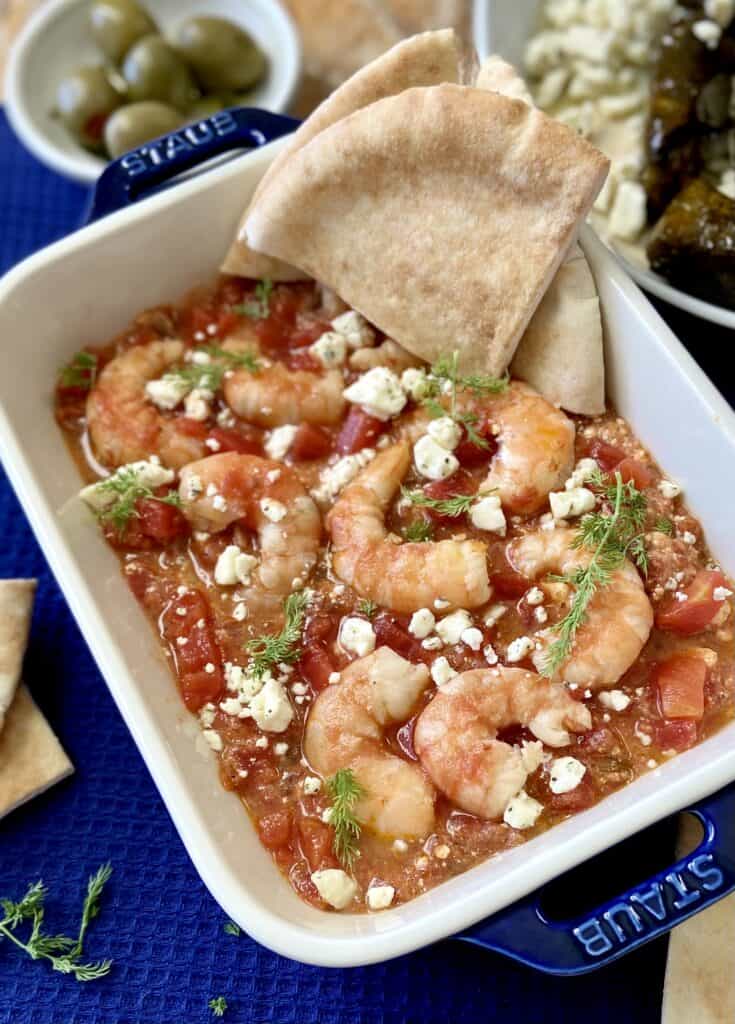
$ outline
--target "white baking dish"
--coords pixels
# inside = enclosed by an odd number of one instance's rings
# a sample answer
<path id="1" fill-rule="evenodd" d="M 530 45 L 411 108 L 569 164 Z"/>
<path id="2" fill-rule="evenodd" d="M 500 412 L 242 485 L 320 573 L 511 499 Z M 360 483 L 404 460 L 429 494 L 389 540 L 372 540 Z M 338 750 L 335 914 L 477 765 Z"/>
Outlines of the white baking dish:
<path id="1" fill-rule="evenodd" d="M 481 60 L 494 53 L 499 54 L 518 68 L 523 69 L 525 43 L 537 28 L 541 0 L 475 0 L 473 11 L 473 28 L 474 42 Z M 735 330 L 735 310 L 702 300 L 671 285 L 660 275 L 617 254 L 628 273 L 648 292 L 691 314 Z"/>
<path id="2" fill-rule="evenodd" d="M 245 203 L 280 146 L 277 142 L 106 218 L 26 260 L 0 281 L 0 337 L 5 349 L 0 387 L 0 444 L 6 468 L 53 570 L 200 875 L 222 908 L 256 940 L 284 955 L 318 965 L 347 966 L 385 960 L 450 935 L 508 905 L 555 876 L 640 829 L 735 779 L 735 725 L 548 833 L 442 885 L 405 906 L 372 915 L 321 913 L 302 902 L 275 868 L 237 798 L 220 787 L 214 756 L 197 743 L 193 718 L 184 712 L 154 635 L 121 576 L 117 560 L 90 519 L 73 506 L 59 513 L 79 487 L 78 475 L 53 418 L 52 393 L 57 370 L 81 345 L 103 341 L 122 329 L 137 310 L 176 298 L 213 275 Z M 611 399 L 671 476 L 683 483 L 691 509 L 704 521 L 712 548 L 729 573 L 735 573 L 735 542 L 729 510 L 735 498 L 735 415 L 605 248 L 586 231 L 582 241 L 598 282 L 606 326 L 608 386 Z"/>

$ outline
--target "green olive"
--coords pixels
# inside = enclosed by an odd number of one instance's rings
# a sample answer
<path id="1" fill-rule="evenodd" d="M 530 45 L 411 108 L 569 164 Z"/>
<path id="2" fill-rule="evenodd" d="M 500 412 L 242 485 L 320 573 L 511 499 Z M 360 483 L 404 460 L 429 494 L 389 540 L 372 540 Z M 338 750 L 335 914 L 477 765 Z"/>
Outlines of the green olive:
<path id="1" fill-rule="evenodd" d="M 267 64 L 265 55 L 250 36 L 236 24 L 222 18 L 201 16 L 188 18 L 179 25 L 174 35 L 174 44 L 181 55 L 193 69 L 203 89 L 207 91 L 238 91 L 248 89 L 261 80 L 265 73 Z"/>
<path id="2" fill-rule="evenodd" d="M 176 129 L 182 124 L 182 114 L 173 107 L 157 101 L 142 101 L 121 107 L 111 115 L 105 126 L 104 139 L 109 156 L 115 158 L 153 139 Z"/>
<path id="3" fill-rule="evenodd" d="M 103 130 L 106 119 L 122 102 L 120 94 L 113 88 L 104 69 L 99 66 L 83 66 L 68 75 L 58 84 L 56 99 L 56 109 L 61 120 L 68 131 L 85 147 L 93 149 L 101 149 Z"/>
<path id="4" fill-rule="evenodd" d="M 91 33 L 96 43 L 108 58 L 115 64 L 119 64 L 132 45 L 140 38 L 157 31 L 156 24 L 146 11 L 134 0 L 95 0 L 90 7 L 88 18 Z"/>
<path id="5" fill-rule="evenodd" d="M 231 105 L 227 96 L 222 94 L 210 94 L 199 99 L 189 110 L 187 116 L 187 122 L 193 122 L 211 116 L 221 110 Z"/>
<path id="6" fill-rule="evenodd" d="M 181 58 L 160 35 L 148 35 L 139 40 L 127 53 L 122 68 L 123 74 L 128 86 L 128 96 L 131 101 L 158 100 L 185 112 L 199 97 L 199 91 L 189 69 Z"/>

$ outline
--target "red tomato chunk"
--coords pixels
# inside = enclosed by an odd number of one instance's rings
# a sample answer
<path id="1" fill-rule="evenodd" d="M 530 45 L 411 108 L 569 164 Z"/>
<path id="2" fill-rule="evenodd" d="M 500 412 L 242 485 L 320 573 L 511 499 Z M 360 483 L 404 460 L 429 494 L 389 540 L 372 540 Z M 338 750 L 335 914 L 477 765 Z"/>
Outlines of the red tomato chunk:
<path id="1" fill-rule="evenodd" d="M 189 523 L 179 509 L 167 503 L 153 499 L 146 498 L 136 501 L 136 508 L 140 523 L 141 532 L 146 536 L 163 545 L 168 543 L 180 536 L 188 535 L 189 529 Z"/>
<path id="2" fill-rule="evenodd" d="M 477 482 L 465 469 L 460 469 L 451 476 L 443 480 L 433 481 L 423 487 L 423 492 L 427 497 L 438 500 L 446 500 L 459 495 L 473 495 L 477 489 Z M 456 525 L 464 520 L 464 516 L 447 516 L 432 508 L 425 510 L 435 522 L 446 525 Z"/>
<path id="3" fill-rule="evenodd" d="M 654 475 L 648 467 L 641 461 L 631 457 L 625 457 L 615 468 L 615 472 L 620 473 L 623 483 L 627 483 L 632 482 L 637 489 L 641 491 L 652 485 L 655 479 Z"/>
<path id="4" fill-rule="evenodd" d="M 690 719 L 682 719 L 671 721 L 663 721 L 656 724 L 655 739 L 658 746 L 664 751 L 669 750 L 683 751 L 696 744 L 698 736 L 696 722 Z"/>
<path id="5" fill-rule="evenodd" d="M 216 701 L 223 691 L 224 681 L 222 666 L 222 654 L 216 639 L 213 623 L 208 603 L 200 591 L 189 591 L 186 595 L 173 597 L 163 614 L 162 622 L 163 635 L 170 645 L 173 652 L 183 698 L 189 710 L 196 712 L 206 703 Z"/>
<path id="6" fill-rule="evenodd" d="M 702 719 L 704 712 L 704 689 L 707 673 L 707 666 L 703 658 L 694 653 L 684 652 L 673 655 L 654 669 L 654 677 L 658 691 L 660 708 L 663 716 L 668 719 Z"/>
<path id="7" fill-rule="evenodd" d="M 729 586 L 722 572 L 709 570 L 700 570 L 690 584 L 682 592 L 687 595 L 684 601 L 677 600 L 673 594 L 662 602 L 656 613 L 655 625 L 660 629 L 677 633 L 681 635 L 692 635 L 703 631 L 708 628 L 718 613 L 724 606 L 722 601 L 716 601 L 714 597 L 714 589 Z"/>
<path id="8" fill-rule="evenodd" d="M 290 448 L 290 453 L 296 461 L 308 461 L 322 458 L 332 451 L 333 443 L 331 435 L 322 427 L 306 423 L 302 423 L 297 430 Z"/>
<path id="9" fill-rule="evenodd" d="M 367 447 L 372 447 L 377 439 L 385 429 L 387 424 L 357 407 L 352 407 L 341 429 L 337 439 L 337 450 L 341 455 L 353 454 Z"/>
<path id="10" fill-rule="evenodd" d="M 220 446 L 216 450 L 222 452 L 234 452 L 245 454 L 263 455 L 262 443 L 255 432 L 246 428 L 217 428 L 212 429 L 209 433 L 209 438 L 216 442 Z"/>

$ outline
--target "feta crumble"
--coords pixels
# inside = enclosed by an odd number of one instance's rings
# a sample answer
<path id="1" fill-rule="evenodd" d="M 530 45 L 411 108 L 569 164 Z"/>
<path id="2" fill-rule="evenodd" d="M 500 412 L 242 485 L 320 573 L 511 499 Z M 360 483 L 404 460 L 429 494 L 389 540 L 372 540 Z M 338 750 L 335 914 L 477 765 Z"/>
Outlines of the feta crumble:
<path id="1" fill-rule="evenodd" d="M 341 367 L 345 362 L 347 355 L 347 341 L 344 335 L 335 331 L 326 332 L 310 346 L 309 350 L 321 365 L 327 368 Z"/>
<path id="2" fill-rule="evenodd" d="M 451 666 L 445 656 L 439 656 L 432 664 L 430 672 L 432 678 L 436 685 L 440 687 L 444 685 L 457 676 L 458 674 Z"/>
<path id="3" fill-rule="evenodd" d="M 341 622 L 338 637 L 338 642 L 343 649 L 360 657 L 370 654 L 375 649 L 376 637 L 372 624 L 368 620 L 357 617 L 344 617 Z"/>
<path id="4" fill-rule="evenodd" d="M 461 440 L 462 432 L 460 427 L 450 416 L 444 416 L 430 421 L 427 427 L 427 434 L 441 447 L 448 451 L 453 451 L 457 446 Z"/>
<path id="5" fill-rule="evenodd" d="M 208 728 L 202 730 L 202 736 L 211 749 L 216 752 L 221 752 L 223 748 L 223 742 L 220 735 L 215 730 Z"/>
<path id="6" fill-rule="evenodd" d="M 492 666 L 498 664 L 498 657 L 496 652 L 492 645 L 488 643 L 483 650 L 483 654 L 487 663 Z"/>
<path id="7" fill-rule="evenodd" d="M 493 605 L 488 609 L 483 618 L 484 624 L 489 628 L 495 626 L 502 616 L 505 615 L 508 609 L 505 605 L 498 603 Z"/>
<path id="8" fill-rule="evenodd" d="M 459 643 L 463 632 L 471 628 L 473 625 L 472 619 L 468 611 L 459 608 L 458 610 L 436 622 L 436 632 L 444 644 L 451 645 Z"/>
<path id="9" fill-rule="evenodd" d="M 109 477 L 83 488 L 79 494 L 80 499 L 96 512 L 101 512 L 115 504 L 118 499 L 118 494 L 103 485 L 107 482 L 126 478 L 129 474 L 136 484 L 154 490 L 160 486 L 171 483 L 174 479 L 175 473 L 171 470 L 161 466 L 159 461 L 151 459 L 142 460 L 121 466 Z"/>
<path id="10" fill-rule="evenodd" d="M 357 894 L 358 886 L 354 879 L 347 875 L 343 870 L 330 868 L 311 873 L 311 879 L 322 899 L 335 909 L 340 910 L 345 908 Z"/>
<path id="11" fill-rule="evenodd" d="M 398 377 L 386 367 L 378 366 L 362 375 L 342 393 L 346 400 L 361 407 L 369 414 L 384 422 L 401 412 L 407 400 Z"/>
<path id="12" fill-rule="evenodd" d="M 585 487 L 575 487 L 571 489 L 559 492 L 550 492 L 549 498 L 552 514 L 556 520 L 579 516 L 591 511 L 595 508 L 596 500 L 594 493 Z"/>
<path id="13" fill-rule="evenodd" d="M 587 457 L 581 459 L 576 465 L 571 475 L 565 483 L 565 490 L 571 490 L 581 486 L 594 476 L 599 467 L 595 459 Z"/>
<path id="14" fill-rule="evenodd" d="M 586 766 L 571 755 L 554 759 L 551 763 L 549 786 L 553 794 L 562 794 L 574 790 L 580 783 L 586 772 Z"/>
<path id="15" fill-rule="evenodd" d="M 252 572 L 257 564 L 257 558 L 241 551 L 238 545 L 228 545 L 220 555 L 216 563 L 214 573 L 215 582 L 221 586 L 229 586 L 238 584 L 249 585 Z"/>
<path id="16" fill-rule="evenodd" d="M 184 409 L 186 417 L 197 422 L 202 422 L 208 419 L 211 412 L 211 408 L 210 404 L 214 396 L 213 392 L 205 388 L 194 388 L 186 397 L 184 403 Z"/>
<path id="17" fill-rule="evenodd" d="M 709 49 L 715 50 L 719 45 L 722 34 L 722 27 L 715 21 L 708 19 L 702 19 L 693 23 L 692 28 L 692 34 Z"/>
<path id="18" fill-rule="evenodd" d="M 327 503 L 334 499 L 346 485 L 354 479 L 363 467 L 367 465 L 375 456 L 375 449 L 368 448 L 354 454 L 344 456 L 332 465 L 325 468 L 321 473 L 319 486 L 310 492 L 315 500 L 322 503 Z"/>
<path id="19" fill-rule="evenodd" d="M 294 441 L 298 428 L 290 423 L 273 429 L 269 434 L 264 444 L 264 450 L 268 457 L 274 460 L 283 460 Z"/>
<path id="20" fill-rule="evenodd" d="M 166 374 L 159 379 L 148 381 L 145 386 L 145 396 L 160 409 L 169 411 L 175 409 L 191 391 L 191 385 L 182 377 L 176 374 Z"/>
<path id="21" fill-rule="evenodd" d="M 459 466 L 457 458 L 445 448 L 438 444 L 429 434 L 423 436 L 415 443 L 413 451 L 415 465 L 419 474 L 428 480 L 443 480 L 455 473 Z"/>
<path id="22" fill-rule="evenodd" d="M 356 311 L 350 310 L 331 320 L 331 325 L 337 333 L 343 337 L 349 347 L 353 350 L 366 347 L 372 347 L 375 343 L 375 333 L 363 316 Z"/>
<path id="23" fill-rule="evenodd" d="M 532 827 L 536 822 L 543 809 L 543 805 L 529 795 L 522 789 L 506 806 L 503 817 L 504 822 L 512 828 L 522 830 Z"/>
<path id="24" fill-rule="evenodd" d="M 273 677 L 266 679 L 261 689 L 250 702 L 250 710 L 256 723 L 261 730 L 279 733 L 285 731 L 293 719 L 294 712 L 286 691 L 282 684 Z"/>
<path id="25" fill-rule="evenodd" d="M 631 698 L 621 690 L 617 689 L 599 692 L 598 699 L 602 705 L 612 710 L 619 712 L 624 710 L 631 704 Z"/>
<path id="26" fill-rule="evenodd" d="M 663 497 L 669 500 L 673 500 L 681 494 L 681 487 L 676 483 L 667 479 L 661 479 L 658 484 L 658 488 Z"/>
<path id="27" fill-rule="evenodd" d="M 401 376 L 401 385 L 404 390 L 411 399 L 417 402 L 426 396 L 428 389 L 428 378 L 425 370 L 414 368 L 409 368 L 404 370 Z"/>
<path id="28" fill-rule="evenodd" d="M 277 523 L 284 519 L 287 514 L 287 509 L 285 505 L 279 501 L 271 498 L 264 498 L 260 500 L 260 507 L 263 514 L 270 522 Z"/>
<path id="29" fill-rule="evenodd" d="M 545 599 L 545 595 L 541 588 L 534 586 L 525 594 L 526 603 L 530 606 L 537 606 L 543 604 Z"/>
<path id="30" fill-rule="evenodd" d="M 479 499 L 472 507 L 470 511 L 470 519 L 475 528 L 491 532 L 495 532 L 504 537 L 507 529 L 506 519 L 501 504 L 500 498 L 496 495 L 490 494 Z"/>
<path id="31" fill-rule="evenodd" d="M 395 890 L 393 886 L 385 884 L 370 886 L 367 892 L 367 903 L 370 910 L 376 911 L 386 909 L 392 904 L 395 894 Z"/>
<path id="32" fill-rule="evenodd" d="M 434 614 L 427 608 L 423 608 L 414 612 L 409 623 L 408 629 L 411 634 L 418 639 L 423 639 L 429 636 L 434 629 L 436 622 Z"/>
<path id="33" fill-rule="evenodd" d="M 717 602 L 723 602 L 733 595 L 733 591 L 729 588 L 722 586 L 718 586 L 713 589 L 713 600 Z"/>
<path id="34" fill-rule="evenodd" d="M 470 627 L 462 632 L 460 639 L 462 643 L 469 647 L 472 651 L 479 651 L 482 645 L 483 637 L 482 631 L 475 627 Z"/>
<path id="35" fill-rule="evenodd" d="M 526 636 L 515 638 L 509 645 L 506 654 L 506 658 L 509 663 L 515 663 L 520 661 L 527 657 L 534 649 L 534 643 L 532 639 Z"/>
<path id="36" fill-rule="evenodd" d="M 319 792 L 322 784 L 320 778 L 313 776 L 307 776 L 303 781 L 302 788 L 305 795 L 313 795 Z"/>

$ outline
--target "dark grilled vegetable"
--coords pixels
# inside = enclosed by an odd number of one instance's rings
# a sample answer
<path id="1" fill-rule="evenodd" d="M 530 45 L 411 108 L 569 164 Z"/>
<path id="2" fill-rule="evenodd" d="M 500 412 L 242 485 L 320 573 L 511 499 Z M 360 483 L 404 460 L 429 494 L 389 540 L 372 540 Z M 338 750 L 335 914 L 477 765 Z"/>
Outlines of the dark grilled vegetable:
<path id="1" fill-rule="evenodd" d="M 708 301 L 735 309 L 735 202 L 717 190 L 703 178 L 697 178 L 689 183 L 669 205 L 655 227 L 647 249 L 647 253 L 652 269 L 677 286 Z"/>

